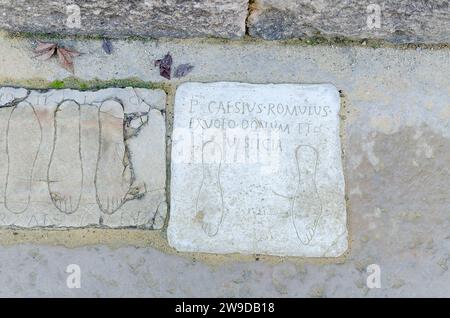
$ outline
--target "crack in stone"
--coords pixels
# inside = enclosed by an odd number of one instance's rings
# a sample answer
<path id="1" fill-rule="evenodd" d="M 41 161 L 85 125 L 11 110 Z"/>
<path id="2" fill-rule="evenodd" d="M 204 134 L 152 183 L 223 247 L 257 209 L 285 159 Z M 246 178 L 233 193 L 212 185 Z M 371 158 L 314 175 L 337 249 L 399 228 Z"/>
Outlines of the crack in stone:
<path id="1" fill-rule="evenodd" d="M 12 101 L 5 104 L 0 105 L 0 108 L 6 108 L 13 107 L 22 102 L 26 100 L 27 100 L 31 93 L 31 91 L 30 90 L 26 90 L 26 96 L 22 98 L 14 98 Z"/>

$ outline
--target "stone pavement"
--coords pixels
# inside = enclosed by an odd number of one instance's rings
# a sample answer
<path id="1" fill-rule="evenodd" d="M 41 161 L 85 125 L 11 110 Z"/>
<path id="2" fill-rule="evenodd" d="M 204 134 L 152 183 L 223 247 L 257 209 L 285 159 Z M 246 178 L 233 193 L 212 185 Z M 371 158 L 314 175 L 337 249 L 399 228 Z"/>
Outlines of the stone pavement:
<path id="1" fill-rule="evenodd" d="M 101 49 L 102 41 L 69 39 L 60 41 L 84 54 L 75 59 L 75 79 L 54 60 L 40 61 L 34 58 L 33 49 L 36 43 L 32 39 L 1 36 L 0 41 L 0 81 L 2 85 L 40 89 L 58 86 L 68 88 L 85 89 L 108 86 L 135 86 L 164 89 L 167 96 L 165 116 L 168 167 L 170 167 L 175 91 L 182 82 L 209 82 L 224 81 L 263 84 L 332 84 L 339 90 L 341 99 L 341 134 L 349 242 L 349 250 L 339 258 L 303 258 L 256 255 L 224 255 L 178 252 L 167 244 L 167 223 L 159 230 L 93 228 L 78 230 L 56 230 L 4 228 L 0 231 L 0 270 L 1 296 L 301 296 L 319 297 L 450 296 L 450 277 L 448 270 L 450 243 L 449 229 L 450 123 L 450 52 L 448 47 L 407 49 L 402 48 L 322 45 L 308 46 L 297 43 L 246 41 L 192 40 L 113 41 L 114 52 L 109 56 Z M 163 57 L 167 52 L 171 53 L 175 66 L 186 63 L 194 66 L 192 72 L 180 79 L 168 80 L 161 77 L 154 61 Z M 81 270 L 81 289 L 68 289 L 66 283 L 68 264 L 78 264 Z M 381 271 L 381 288 L 369 289 L 366 284 L 367 269 L 370 264 L 377 264 Z M 173 189 L 167 184 L 169 197 Z"/>

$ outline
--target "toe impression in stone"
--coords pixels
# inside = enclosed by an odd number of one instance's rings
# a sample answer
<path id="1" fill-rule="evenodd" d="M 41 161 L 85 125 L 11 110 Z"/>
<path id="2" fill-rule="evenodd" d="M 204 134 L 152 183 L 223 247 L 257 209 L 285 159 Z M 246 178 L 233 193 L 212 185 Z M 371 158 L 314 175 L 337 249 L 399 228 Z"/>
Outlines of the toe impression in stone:
<path id="1" fill-rule="evenodd" d="M 10 212 L 18 214 L 25 212 L 30 205 L 34 170 L 42 139 L 42 129 L 36 112 L 33 106 L 26 102 L 22 102 L 12 108 L 8 121 L 6 131 L 6 141 L 7 169 L 4 199 L 5 208 Z"/>
<path id="2" fill-rule="evenodd" d="M 96 201 L 101 211 L 106 214 L 113 214 L 123 206 L 127 200 L 127 196 L 130 191 L 132 182 L 132 176 L 131 169 L 124 138 L 124 110 L 122 105 L 116 100 L 108 100 L 103 103 L 99 109 L 99 148 L 94 182 L 96 191 Z"/>
<path id="3" fill-rule="evenodd" d="M 202 148 L 202 179 L 196 202 L 196 214 L 201 216 L 202 228 L 207 235 L 211 237 L 215 236 L 218 232 L 223 219 L 224 209 L 223 192 L 220 179 L 221 177 L 221 171 L 222 153 L 219 145 L 212 141 L 207 141 Z"/>
<path id="4" fill-rule="evenodd" d="M 56 208 L 61 212 L 67 214 L 74 214 L 78 209 L 80 204 L 83 186 L 83 168 L 81 152 L 81 106 L 74 101 L 69 100 L 63 102 L 57 106 L 54 116 L 54 125 L 53 146 L 49 163 L 47 176 L 48 188 L 51 200 Z"/>
<path id="5" fill-rule="evenodd" d="M 305 245 L 309 245 L 315 237 L 317 226 L 322 213 L 322 204 L 318 193 L 316 181 L 316 176 L 318 161 L 318 151 L 310 145 L 299 145 L 295 151 L 295 155 L 298 177 L 298 184 L 297 191 L 293 199 L 291 214 L 292 220 L 298 239 Z"/>

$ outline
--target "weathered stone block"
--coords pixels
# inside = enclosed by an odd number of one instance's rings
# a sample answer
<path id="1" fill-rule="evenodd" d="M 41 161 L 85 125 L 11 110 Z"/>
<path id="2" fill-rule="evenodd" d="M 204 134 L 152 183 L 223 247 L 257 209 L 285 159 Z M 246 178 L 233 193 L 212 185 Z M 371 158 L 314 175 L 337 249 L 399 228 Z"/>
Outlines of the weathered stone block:
<path id="1" fill-rule="evenodd" d="M 0 89 L 0 160 L 3 164 L 0 170 L 0 226 L 37 227 L 76 227 L 91 226 L 162 228 L 166 214 L 165 183 L 165 121 L 164 117 L 165 93 L 159 90 L 110 88 L 94 92 L 90 91 L 61 90 L 39 91 L 4 87 Z"/>
<path id="2" fill-rule="evenodd" d="M 168 231 L 169 243 L 178 250 L 195 252 L 265 254 L 313 257 L 335 257 L 341 255 L 347 248 L 346 210 L 344 196 L 344 178 L 342 170 L 339 121 L 340 101 L 338 90 L 332 85 L 316 85 L 274 84 L 262 85 L 223 82 L 210 84 L 190 83 L 184 84 L 176 91 L 171 171 L 171 214 Z"/>
<path id="3" fill-rule="evenodd" d="M 0 4 L 0 27 L 7 30 L 46 33 L 67 34 L 101 35 L 110 37 L 127 36 L 144 36 L 156 38 L 165 37 L 197 37 L 210 36 L 226 38 L 236 38 L 244 35 L 248 0 L 195 0 L 191 1 L 177 0 L 86 0 L 74 1 L 30 0 L 2 0 Z"/>
<path id="4" fill-rule="evenodd" d="M 450 18 L 449 1 L 445 0 L 419 1 L 404 0 L 379 2 L 370 0 L 290 0 L 286 1 L 276 0 L 257 0 L 253 3 L 248 23 L 250 35 L 272 40 L 298 38 L 315 36 L 336 37 L 346 37 L 354 39 L 361 39 L 365 38 L 386 40 L 398 43 L 410 42 L 415 43 L 450 43 Z"/>

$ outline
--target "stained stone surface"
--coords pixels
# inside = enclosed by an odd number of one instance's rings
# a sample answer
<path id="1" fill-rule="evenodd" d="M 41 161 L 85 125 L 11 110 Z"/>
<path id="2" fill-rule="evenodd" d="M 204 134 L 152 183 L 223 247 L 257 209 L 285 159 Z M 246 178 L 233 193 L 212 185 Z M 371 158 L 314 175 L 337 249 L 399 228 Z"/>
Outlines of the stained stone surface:
<path id="1" fill-rule="evenodd" d="M 320 35 L 327 37 L 345 37 L 355 39 L 362 39 L 366 38 L 387 40 L 396 43 L 450 43 L 450 9 L 448 0 L 414 1 L 408 0 L 388 1 L 380 2 L 368 0 L 257 0 L 251 6 L 251 13 L 248 20 L 249 31 L 250 35 L 271 40 L 298 38 Z M 379 5 L 374 9 L 373 5 Z"/>
<path id="2" fill-rule="evenodd" d="M 0 91 L 0 160 L 3 164 L 0 170 L 0 225 L 24 227 L 72 227 L 95 226 L 161 228 L 166 215 L 165 184 L 165 93 L 160 90 L 132 89 L 108 89 L 96 91 L 55 90 L 41 91 L 4 87 Z"/>
<path id="3" fill-rule="evenodd" d="M 347 248 L 346 214 L 339 128 L 340 97 L 336 88 L 328 84 L 318 85 L 272 84 L 262 85 L 220 82 L 211 84 L 185 83 L 177 89 L 174 108 L 174 125 L 172 151 L 171 196 L 171 215 L 168 230 L 169 244 L 181 251 L 199 251 L 203 252 L 261 254 L 318 257 L 335 257 L 341 255 Z"/>
<path id="4" fill-rule="evenodd" d="M 211 36 L 225 38 L 236 38 L 245 35 L 245 23 L 248 11 L 248 0 L 192 0 L 188 1 L 172 0 L 85 0 L 79 1 L 27 0 L 1 0 L 0 5 L 0 28 L 11 31 L 59 34 L 96 35 L 112 37 L 129 36 L 143 36 L 155 38 L 166 37 L 175 37 L 179 38 Z"/>

